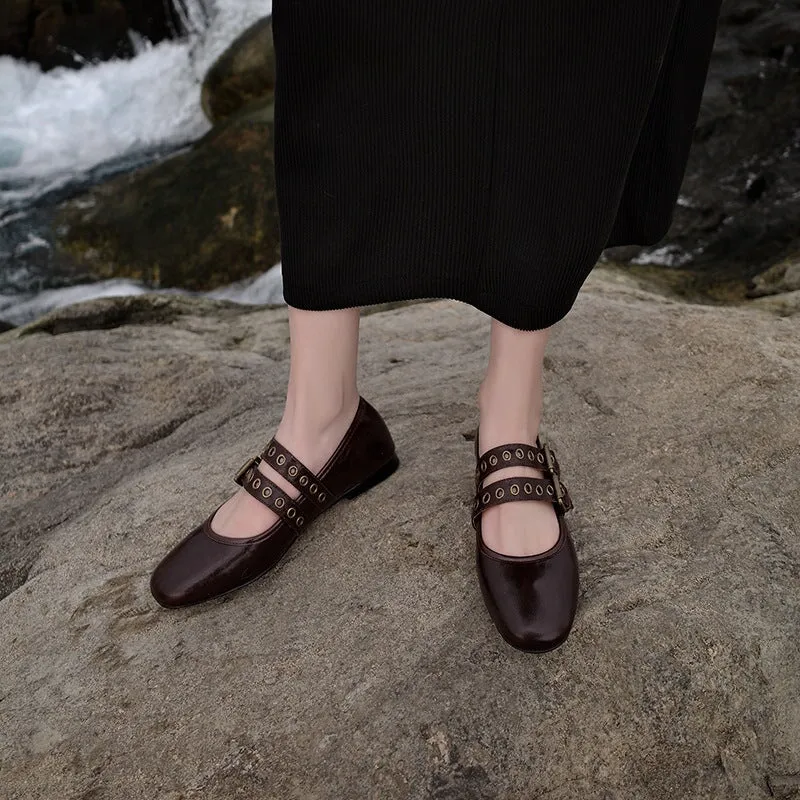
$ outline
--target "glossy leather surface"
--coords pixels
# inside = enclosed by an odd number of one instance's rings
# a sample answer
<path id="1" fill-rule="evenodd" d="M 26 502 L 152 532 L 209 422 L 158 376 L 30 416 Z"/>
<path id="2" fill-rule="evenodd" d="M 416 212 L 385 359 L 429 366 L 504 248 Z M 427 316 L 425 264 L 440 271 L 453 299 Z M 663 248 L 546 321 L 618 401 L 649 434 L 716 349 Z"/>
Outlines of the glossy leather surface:
<path id="1" fill-rule="evenodd" d="M 553 502 L 559 525 L 559 536 L 553 547 L 539 555 L 513 556 L 498 553 L 486 545 L 481 536 L 481 511 L 499 501 L 479 502 L 479 498 L 489 489 L 501 485 L 501 480 L 484 484 L 481 474 L 484 470 L 476 469 L 476 499 L 473 523 L 476 533 L 476 565 L 483 598 L 491 618 L 504 640 L 519 650 L 541 653 L 553 650 L 565 642 L 572 628 L 578 605 L 579 585 L 578 561 L 573 541 L 562 509 L 557 502 L 520 492 L 513 499 Z M 549 478 L 541 479 L 516 478 L 518 485 L 532 484 L 545 486 L 554 478 L 551 471 L 542 466 Z M 476 429 L 475 440 L 476 460 L 480 465 L 478 433 Z M 522 445 L 538 454 L 540 441 L 537 436 L 537 445 Z M 503 446 L 512 452 L 521 447 L 519 442 Z M 503 484 L 506 488 L 504 502 L 512 499 L 508 492 L 509 483 L 504 479 Z M 568 501 L 568 510 L 573 505 Z M 496 468 L 504 466 L 501 462 Z"/>
<path id="2" fill-rule="evenodd" d="M 302 531 L 314 520 L 344 497 L 353 498 L 392 474 L 399 464 L 392 437 L 382 417 L 362 396 L 353 420 L 336 449 L 324 466 L 315 475 L 297 460 L 287 462 L 279 455 L 279 463 L 299 465 L 299 474 L 305 481 L 302 486 L 286 473 L 287 479 L 300 490 L 300 497 L 291 500 L 292 517 L 287 516 L 287 504 L 274 497 L 281 493 L 276 485 L 255 468 L 247 469 L 259 459 L 251 459 L 236 476 L 245 475 L 242 486 L 281 516 L 271 527 L 256 536 L 241 538 L 220 536 L 209 526 L 217 509 L 179 541 L 156 566 L 150 578 L 150 592 L 160 605 L 170 608 L 196 604 L 227 593 L 256 580 L 278 564 Z M 307 477 L 317 478 L 326 491 L 324 503 L 309 494 Z M 273 437 L 261 455 L 267 462 L 275 458 L 273 444 L 281 452 L 289 454 Z M 274 495 L 267 500 L 256 490 L 262 485 L 273 487 Z M 297 519 L 303 519 L 304 527 L 298 528 Z"/>

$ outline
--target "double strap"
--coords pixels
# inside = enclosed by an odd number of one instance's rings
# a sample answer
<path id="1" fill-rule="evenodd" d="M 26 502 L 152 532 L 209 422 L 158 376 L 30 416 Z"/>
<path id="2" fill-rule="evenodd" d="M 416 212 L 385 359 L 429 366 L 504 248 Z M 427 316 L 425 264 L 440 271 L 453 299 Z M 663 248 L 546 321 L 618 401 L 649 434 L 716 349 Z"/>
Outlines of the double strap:
<path id="1" fill-rule="evenodd" d="M 537 444 L 509 443 L 491 448 L 478 458 L 475 471 L 476 491 L 472 514 L 473 526 L 482 511 L 491 506 L 517 500 L 543 500 L 557 503 L 564 513 L 573 507 L 566 485 L 560 481 L 560 468 L 554 453 L 546 443 L 542 444 L 537 436 Z M 513 466 L 525 466 L 545 471 L 550 476 L 545 478 L 521 477 L 511 477 L 495 481 L 484 487 L 483 480 L 493 472 Z"/>
<path id="2" fill-rule="evenodd" d="M 237 472 L 234 477 L 234 481 L 243 487 L 247 492 L 272 510 L 298 533 L 308 522 L 334 503 L 337 499 L 320 478 L 297 458 L 273 436 L 260 455 L 248 459 Z M 277 483 L 257 469 L 261 460 L 270 465 L 289 483 L 298 490 L 299 496 L 295 498 L 286 493 Z M 309 508 L 307 501 L 312 504 Z"/>

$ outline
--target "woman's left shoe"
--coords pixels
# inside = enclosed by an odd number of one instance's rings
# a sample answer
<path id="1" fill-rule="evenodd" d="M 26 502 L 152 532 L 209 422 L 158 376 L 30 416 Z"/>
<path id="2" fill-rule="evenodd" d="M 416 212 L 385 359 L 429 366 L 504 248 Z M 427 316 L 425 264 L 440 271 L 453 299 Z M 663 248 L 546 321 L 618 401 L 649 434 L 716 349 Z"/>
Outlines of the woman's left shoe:
<path id="1" fill-rule="evenodd" d="M 559 647 L 568 637 L 576 614 L 579 589 L 578 563 L 574 544 L 563 514 L 573 508 L 565 483 L 560 482 L 559 466 L 554 453 L 537 435 L 536 444 L 512 443 L 493 447 L 480 455 L 479 428 L 475 430 L 476 483 L 471 523 L 476 532 L 476 564 L 484 602 L 495 625 L 504 639 L 515 648 L 528 652 L 543 653 Z M 481 514 L 487 507 L 515 500 L 538 500 L 554 503 L 559 525 L 559 536 L 554 546 L 541 554 L 514 556 L 500 553 L 486 546 L 481 533 Z M 527 466 L 546 471 L 548 478 L 514 477 L 497 480 L 483 487 L 483 481 L 491 472 L 515 465 Z"/>

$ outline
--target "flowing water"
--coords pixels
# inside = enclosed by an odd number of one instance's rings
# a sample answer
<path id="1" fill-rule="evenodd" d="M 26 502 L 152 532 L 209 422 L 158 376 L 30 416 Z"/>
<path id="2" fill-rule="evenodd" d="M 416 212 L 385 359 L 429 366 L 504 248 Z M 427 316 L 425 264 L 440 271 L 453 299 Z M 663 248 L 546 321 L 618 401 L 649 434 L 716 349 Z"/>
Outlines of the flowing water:
<path id="1" fill-rule="evenodd" d="M 98 296 L 141 293 L 148 290 L 134 281 L 112 280 L 71 286 L 50 271 L 48 226 L 44 209 L 111 175 L 134 168 L 187 146 L 211 128 L 200 107 L 200 88 L 207 70 L 236 36 L 260 18 L 271 14 L 271 0 L 172 0 L 184 29 L 181 39 L 152 44 L 137 35 L 132 35 L 135 58 L 86 65 L 80 70 L 59 68 L 44 73 L 35 65 L 0 56 L 0 318 L 17 325 L 37 317 L 55 307 Z M 283 302 L 279 264 L 262 277 L 206 294 L 242 302 Z"/>

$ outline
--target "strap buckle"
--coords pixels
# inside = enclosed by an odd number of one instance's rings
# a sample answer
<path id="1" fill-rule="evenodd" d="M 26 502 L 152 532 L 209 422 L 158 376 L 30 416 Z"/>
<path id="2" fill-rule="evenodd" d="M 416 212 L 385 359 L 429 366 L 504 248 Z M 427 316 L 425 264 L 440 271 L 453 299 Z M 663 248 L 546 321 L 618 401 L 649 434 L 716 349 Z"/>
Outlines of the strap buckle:
<path id="1" fill-rule="evenodd" d="M 547 468 L 554 486 L 556 497 L 556 501 L 563 512 L 567 512 L 573 505 L 565 500 L 565 491 L 566 487 L 559 481 L 557 465 L 554 454 L 545 440 L 542 445 L 546 460 Z"/>
<path id="2" fill-rule="evenodd" d="M 258 466 L 262 459 L 260 455 L 257 455 L 247 460 L 237 472 L 234 477 L 234 481 L 239 485 L 243 485 L 242 477 L 251 469 Z"/>

